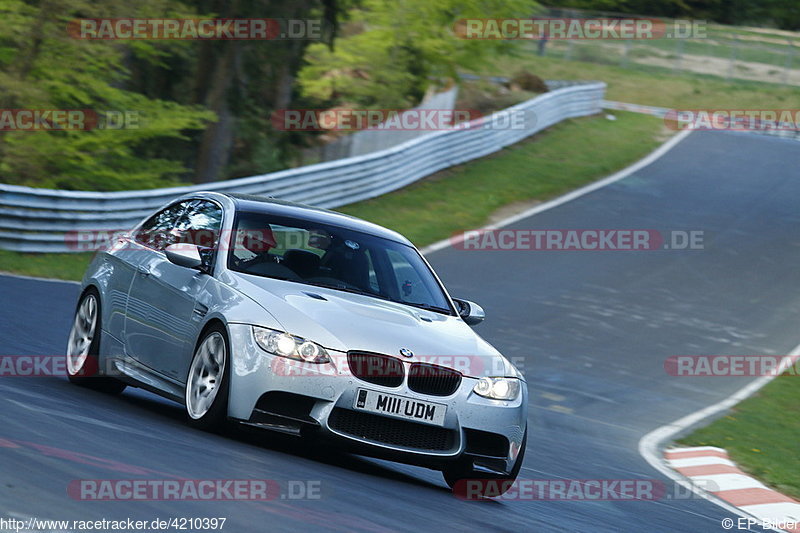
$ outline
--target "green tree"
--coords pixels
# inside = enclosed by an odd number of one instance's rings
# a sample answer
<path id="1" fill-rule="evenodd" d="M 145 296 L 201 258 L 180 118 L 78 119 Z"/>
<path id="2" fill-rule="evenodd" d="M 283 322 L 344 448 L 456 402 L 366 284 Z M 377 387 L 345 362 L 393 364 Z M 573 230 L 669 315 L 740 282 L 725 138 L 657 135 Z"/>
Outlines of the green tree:
<path id="1" fill-rule="evenodd" d="M 186 172 L 185 164 L 171 156 L 170 147 L 187 142 L 186 132 L 201 129 L 215 116 L 200 106 L 188 106 L 157 98 L 151 98 L 126 88 L 130 73 L 127 64 L 134 59 L 158 63 L 164 52 L 147 42 L 87 40 L 73 39 L 67 32 L 68 21 L 81 17 L 122 17 L 129 13 L 129 4 L 121 0 L 0 0 L 0 109 L 89 109 L 99 111 L 126 111 L 139 117 L 138 127 L 84 131 L 19 132 L 13 131 L 0 132 L 0 181 L 55 188 L 109 190 L 147 188 L 178 183 L 180 176 Z M 138 3 L 137 10 L 141 17 L 161 17 L 175 13 L 187 13 L 184 5 L 172 0 L 145 0 Z"/>
<path id="2" fill-rule="evenodd" d="M 379 108 L 409 107 L 418 103 L 431 83 L 446 83 L 457 78 L 457 69 L 477 65 L 489 58 L 500 49 L 508 50 L 519 43 L 500 40 L 474 40 L 460 38 L 453 29 L 459 19 L 480 18 L 529 17 L 539 7 L 536 3 L 525 0 L 442 0 L 435 2 L 427 0 L 365 0 L 360 8 L 352 13 L 349 34 L 338 38 L 334 49 L 318 44 L 310 45 L 306 55 L 306 64 L 298 74 L 302 95 L 320 105 L 346 103 Z"/>
<path id="3" fill-rule="evenodd" d="M 778 28 L 789 30 L 800 30 L 800 4 L 795 0 L 766 0 L 763 4 L 759 3 L 759 13 L 763 20 L 774 23 Z"/>
<path id="4" fill-rule="evenodd" d="M 595 12 L 599 11 L 680 18 L 708 19 L 722 24 L 739 25 L 754 25 L 763 24 L 789 30 L 800 30 L 800 4 L 795 0 L 628 0 L 551 0 L 548 4 L 554 7 L 573 8 Z"/>
<path id="5" fill-rule="evenodd" d="M 193 180 L 200 183 L 231 177 L 245 176 L 285 168 L 290 160 L 290 136 L 271 128 L 270 117 L 274 110 L 288 107 L 294 98 L 295 77 L 307 46 L 317 38 L 306 39 L 280 39 L 264 41 L 205 41 L 194 43 L 186 51 L 188 57 L 181 64 L 171 61 L 168 69 L 144 64 L 138 81 L 161 80 L 173 87 L 172 97 L 181 103 L 202 105 L 214 111 L 219 120 L 208 125 L 195 140 L 193 158 Z M 223 18 L 269 17 L 276 19 L 309 20 L 320 21 L 322 46 L 329 46 L 335 35 L 337 19 L 343 16 L 350 4 L 348 0 L 189 0 L 196 11 Z"/>

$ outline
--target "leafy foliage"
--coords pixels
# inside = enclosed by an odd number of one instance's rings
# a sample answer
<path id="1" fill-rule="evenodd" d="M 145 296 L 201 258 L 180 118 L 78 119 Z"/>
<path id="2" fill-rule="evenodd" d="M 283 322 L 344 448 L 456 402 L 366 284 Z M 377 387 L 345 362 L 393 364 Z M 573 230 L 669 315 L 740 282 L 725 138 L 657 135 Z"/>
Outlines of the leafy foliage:
<path id="1" fill-rule="evenodd" d="M 186 170 L 183 163 L 171 157 L 169 146 L 187 140 L 185 131 L 201 129 L 215 117 L 200 106 L 188 106 L 157 98 L 151 98 L 124 87 L 131 76 L 126 64 L 135 58 L 156 64 L 165 54 L 164 49 L 174 45 L 155 45 L 142 41 L 103 41 L 73 39 L 67 32 L 67 22 L 83 16 L 100 17 L 122 17 L 128 12 L 128 3 L 120 0 L 42 0 L 36 3 L 17 0 L 0 0 L 0 109 L 88 109 L 100 112 L 109 111 L 127 112 L 139 118 L 138 123 L 121 129 L 93 129 L 89 131 L 8 131 L 0 134 L 0 181 L 55 188 L 110 190 L 148 188 L 174 184 Z M 139 17 L 162 17 L 174 13 L 186 13 L 186 7 L 172 0 L 145 0 L 138 3 Z"/>
<path id="2" fill-rule="evenodd" d="M 350 34 L 338 39 L 333 49 L 320 44 L 311 45 L 307 51 L 306 64 L 298 75 L 302 94 L 319 105 L 345 103 L 375 108 L 394 108 L 412 106 L 418 104 L 432 80 L 441 84 L 455 78 L 458 68 L 475 68 L 501 50 L 507 51 L 520 43 L 497 40 L 471 40 L 459 38 L 454 31 L 454 26 L 460 19 L 477 18 L 528 17 L 538 8 L 537 4 L 524 0 L 441 0 L 434 2 L 427 0 L 406 0 L 402 2 L 387 0 L 365 0 L 360 10 L 350 16 L 359 23 L 350 25 Z"/>
<path id="3" fill-rule="evenodd" d="M 765 24 L 788 30 L 800 30 L 800 4 L 795 0 L 553 0 L 547 5 L 595 11 L 600 11 L 681 18 L 707 19 L 724 24 L 745 25 L 754 25 Z"/>

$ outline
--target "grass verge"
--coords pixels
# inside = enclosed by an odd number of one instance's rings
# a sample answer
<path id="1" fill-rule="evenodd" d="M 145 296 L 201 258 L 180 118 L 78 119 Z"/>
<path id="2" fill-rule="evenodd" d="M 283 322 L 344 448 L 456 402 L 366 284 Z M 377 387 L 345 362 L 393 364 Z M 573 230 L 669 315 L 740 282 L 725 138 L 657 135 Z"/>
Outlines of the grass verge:
<path id="1" fill-rule="evenodd" d="M 28 276 L 52 278 L 68 280 L 80 280 L 94 253 L 24 253 L 0 250 L 0 272 L 8 272 Z"/>
<path id="2" fill-rule="evenodd" d="M 738 404 L 730 414 L 678 441 L 681 445 L 694 446 L 716 446 L 726 449 L 731 457 L 743 470 L 788 496 L 800 499 L 800 462 L 796 460 L 800 433 L 800 388 L 796 382 L 797 372 L 776 378 L 755 395 Z"/>
<path id="3" fill-rule="evenodd" d="M 337 210 L 387 226 L 404 234 L 416 244 L 422 246 L 447 237 L 456 232 L 483 225 L 494 211 L 510 204 L 548 199 L 605 176 L 630 164 L 654 149 L 663 138 L 663 129 L 660 120 L 649 116 L 620 112 L 614 122 L 600 116 L 569 120 L 495 154 L 436 174 L 401 190 L 370 200 L 346 206 Z M 74 280 L 80 280 L 93 254 L 35 254 L 0 251 L 0 270 L 24 275 Z"/>

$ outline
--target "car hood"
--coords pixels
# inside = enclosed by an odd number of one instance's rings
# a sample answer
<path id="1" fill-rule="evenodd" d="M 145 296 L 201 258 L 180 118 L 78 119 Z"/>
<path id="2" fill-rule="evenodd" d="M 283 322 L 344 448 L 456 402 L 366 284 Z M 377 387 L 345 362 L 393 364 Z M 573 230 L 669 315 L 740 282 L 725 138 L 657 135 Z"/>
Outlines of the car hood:
<path id="1" fill-rule="evenodd" d="M 449 316 L 367 296 L 293 282 L 231 272 L 228 282 L 235 288 L 261 305 L 288 333 L 314 341 L 328 349 L 341 352 L 362 351 L 393 355 L 407 361 L 427 362 L 455 369 L 468 376 L 517 376 L 515 369 L 495 348 L 481 338 L 459 317 Z M 399 356 L 402 348 L 414 352 L 411 358 Z"/>

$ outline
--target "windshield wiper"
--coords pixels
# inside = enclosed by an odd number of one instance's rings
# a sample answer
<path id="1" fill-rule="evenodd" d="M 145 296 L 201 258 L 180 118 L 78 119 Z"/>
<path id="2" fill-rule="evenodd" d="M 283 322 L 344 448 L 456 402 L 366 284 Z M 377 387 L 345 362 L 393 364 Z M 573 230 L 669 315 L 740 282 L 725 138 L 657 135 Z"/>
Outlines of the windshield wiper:
<path id="1" fill-rule="evenodd" d="M 309 285 L 341 291 L 356 294 L 368 296 L 390 301 L 394 301 L 387 297 L 377 293 L 375 293 L 361 289 L 348 287 L 345 285 L 333 285 L 306 280 L 301 282 Z"/>
<path id="2" fill-rule="evenodd" d="M 398 302 L 403 303 L 410 306 L 419 308 L 431 311 L 443 313 L 450 315 L 452 315 L 452 311 L 446 308 L 425 303 Z"/>
<path id="3" fill-rule="evenodd" d="M 276 276 L 265 276 L 274 279 L 293 282 L 302 284 L 335 290 L 377 298 L 383 300 L 410 306 L 430 311 L 452 315 L 452 311 L 442 307 L 424 303 L 415 303 L 392 299 L 386 296 L 361 289 L 348 287 L 344 285 L 340 286 L 328 284 L 301 279 L 295 279 Z"/>
<path id="4" fill-rule="evenodd" d="M 434 305 L 425 303 L 414 303 L 390 298 L 386 296 L 361 289 L 342 286 L 336 286 L 308 281 L 304 282 L 312 285 L 355 294 L 363 295 L 376 298 L 383 300 L 419 308 L 430 311 L 452 315 L 452 311 L 449 309 Z"/>
<path id="5" fill-rule="evenodd" d="M 336 287 L 335 290 L 342 290 L 340 291 L 356 294 L 363 295 L 380 299 L 385 301 L 389 301 L 398 303 L 402 303 L 383 295 L 360 289 L 356 289 L 344 287 Z"/>

